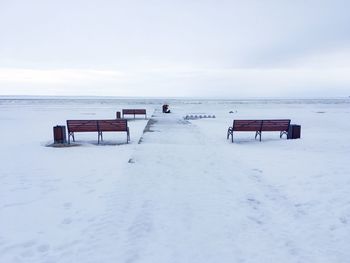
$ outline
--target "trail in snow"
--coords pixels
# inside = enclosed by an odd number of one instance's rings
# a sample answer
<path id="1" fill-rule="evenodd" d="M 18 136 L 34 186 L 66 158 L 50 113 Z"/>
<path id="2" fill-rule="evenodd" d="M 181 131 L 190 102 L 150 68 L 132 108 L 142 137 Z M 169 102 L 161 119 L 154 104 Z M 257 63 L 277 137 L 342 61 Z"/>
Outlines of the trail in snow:
<path id="1" fill-rule="evenodd" d="M 329 253 L 325 244 L 317 245 L 317 237 L 323 234 L 304 218 L 304 211 L 292 203 L 279 187 L 268 182 L 268 175 L 258 168 L 254 169 L 240 162 L 239 154 L 232 144 L 215 145 L 211 142 L 216 139 L 209 137 L 193 123 L 182 120 L 180 116 L 158 114 L 154 118 L 156 122 L 144 136 L 142 142 L 132 157 L 132 162 L 128 164 L 126 177 L 113 196 L 111 211 L 112 217 L 119 221 L 114 245 L 116 257 L 121 262 L 305 262 L 334 261 L 340 255 Z M 324 248 L 324 253 L 320 252 Z"/>

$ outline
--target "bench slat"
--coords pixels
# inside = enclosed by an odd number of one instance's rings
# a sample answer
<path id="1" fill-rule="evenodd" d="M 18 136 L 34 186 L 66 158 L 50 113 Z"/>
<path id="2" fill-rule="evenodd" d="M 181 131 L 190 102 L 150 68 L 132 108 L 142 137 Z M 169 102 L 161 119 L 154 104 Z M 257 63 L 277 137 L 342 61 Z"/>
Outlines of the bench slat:
<path id="1" fill-rule="evenodd" d="M 135 109 L 134 112 L 134 114 L 146 114 L 146 110 L 144 109 Z"/>
<path id="2" fill-rule="evenodd" d="M 100 132 L 101 131 L 127 131 L 127 120 L 121 119 L 117 119 L 119 120 L 98 120 L 98 124 Z"/>
<path id="3" fill-rule="evenodd" d="M 234 120 L 233 125 L 233 130 L 236 131 L 258 131 L 261 129 L 262 121 L 260 120 Z"/>
<path id="4" fill-rule="evenodd" d="M 289 127 L 290 123 L 290 120 L 263 120 L 262 129 L 262 131 L 287 131 Z"/>
<path id="5" fill-rule="evenodd" d="M 68 132 L 96 132 L 98 131 L 98 127 L 97 120 L 67 120 L 67 124 Z"/>
<path id="6" fill-rule="evenodd" d="M 123 109 L 122 112 L 124 114 L 146 114 L 146 109 Z"/>

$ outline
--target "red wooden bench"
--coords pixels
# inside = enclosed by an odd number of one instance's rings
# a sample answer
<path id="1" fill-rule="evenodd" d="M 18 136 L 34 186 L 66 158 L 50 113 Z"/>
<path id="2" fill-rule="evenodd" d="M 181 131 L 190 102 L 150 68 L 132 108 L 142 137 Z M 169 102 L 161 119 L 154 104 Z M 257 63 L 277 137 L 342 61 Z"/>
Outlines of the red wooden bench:
<path id="1" fill-rule="evenodd" d="M 280 138 L 282 138 L 283 134 L 288 135 L 288 131 L 290 124 L 290 120 L 288 119 L 276 119 L 274 120 L 234 120 L 233 122 L 233 126 L 228 128 L 227 134 L 227 138 L 228 140 L 230 135 L 233 143 L 233 132 L 255 132 L 255 140 L 259 134 L 259 136 L 261 142 L 261 136 L 262 132 L 266 132 L 279 131 L 280 133 Z"/>
<path id="2" fill-rule="evenodd" d="M 98 143 L 100 143 L 100 140 L 103 141 L 103 132 L 127 132 L 127 144 L 130 139 L 129 129 L 127 124 L 127 120 L 123 119 L 112 119 L 110 120 L 67 120 L 68 138 L 68 143 L 70 143 L 70 138 L 71 136 L 74 142 L 75 140 L 74 134 L 77 132 L 98 132 Z"/>
<path id="3" fill-rule="evenodd" d="M 122 118 L 124 118 L 124 115 L 134 115 L 134 120 L 136 116 L 137 115 L 145 115 L 145 119 L 147 118 L 146 111 L 146 109 L 123 109 L 122 112 Z"/>

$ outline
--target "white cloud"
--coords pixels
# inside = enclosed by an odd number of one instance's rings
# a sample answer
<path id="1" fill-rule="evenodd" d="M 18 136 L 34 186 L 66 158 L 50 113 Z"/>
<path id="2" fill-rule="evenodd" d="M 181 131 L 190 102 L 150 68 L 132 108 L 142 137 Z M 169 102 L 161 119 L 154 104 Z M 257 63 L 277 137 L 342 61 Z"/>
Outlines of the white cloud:
<path id="1" fill-rule="evenodd" d="M 123 71 L 71 69 L 53 70 L 0 69 L 0 94 L 5 95 L 21 94 L 36 95 L 73 95 L 134 96 L 193 96 L 216 97 L 234 97 L 283 96 L 319 96 L 323 94 L 329 96 L 346 96 L 350 85 L 350 68 L 302 68 L 296 69 L 292 68 L 276 69 L 219 69 L 197 68 L 166 68 L 140 69 L 136 71 L 128 70 Z"/>
<path id="2" fill-rule="evenodd" d="M 98 95 L 147 96 L 194 96 L 198 94 L 205 96 L 256 96 L 301 95 L 305 94 L 318 96 L 323 94 L 346 95 L 349 84 L 350 52 L 348 48 L 350 42 L 349 17 L 350 0 L 325 0 L 295 1 L 273 0 L 262 1 L 208 0 L 148 1 L 134 0 L 130 1 L 64 0 L 57 2 L 38 0 L 26 0 L 0 1 L 0 94 Z"/>
<path id="3" fill-rule="evenodd" d="M 75 69 L 69 69 L 47 70 L 23 69 L 8 69 L 0 69 L 0 81 L 4 82 L 23 83 L 32 83 L 57 84 L 62 83 L 66 84 L 70 82 L 75 82 L 88 83 L 92 81 L 111 80 L 118 80 L 123 78 L 123 73 L 118 71 L 104 70 L 97 70 Z"/>

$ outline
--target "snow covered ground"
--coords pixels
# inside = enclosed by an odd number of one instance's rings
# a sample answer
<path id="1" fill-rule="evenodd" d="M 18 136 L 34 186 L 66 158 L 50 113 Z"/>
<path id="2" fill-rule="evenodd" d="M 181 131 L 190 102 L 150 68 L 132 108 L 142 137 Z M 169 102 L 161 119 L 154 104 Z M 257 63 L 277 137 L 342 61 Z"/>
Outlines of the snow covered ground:
<path id="1" fill-rule="evenodd" d="M 350 146 L 350 100 L 248 100 L 244 101 L 214 100 L 167 100 L 173 113 L 164 115 L 160 111 L 163 101 L 149 99 L 119 100 L 97 99 L 79 100 L 75 99 L 17 100 L 8 98 L 0 101 L 1 142 L 0 159 L 0 262 L 182 262 L 350 262 L 350 170 L 349 166 Z M 146 108 L 153 121 L 149 131 L 143 134 L 147 121 L 142 119 L 130 120 L 131 144 L 125 144 L 125 134 L 110 133 L 104 135 L 104 144 L 96 145 L 97 135 L 77 133 L 76 138 L 80 146 L 65 148 L 46 147 L 52 140 L 52 127 L 69 119 L 103 119 L 114 118 L 116 112 L 124 108 Z M 226 131 L 234 118 L 241 119 L 291 118 L 292 122 L 302 126 L 302 140 L 279 139 L 279 133 L 262 133 L 262 143 L 254 139 L 254 133 L 234 133 L 235 144 L 226 139 Z M 182 119 L 188 114 L 213 115 L 217 117 L 191 120 Z"/>

